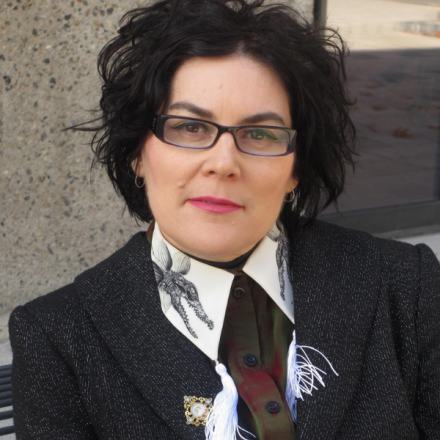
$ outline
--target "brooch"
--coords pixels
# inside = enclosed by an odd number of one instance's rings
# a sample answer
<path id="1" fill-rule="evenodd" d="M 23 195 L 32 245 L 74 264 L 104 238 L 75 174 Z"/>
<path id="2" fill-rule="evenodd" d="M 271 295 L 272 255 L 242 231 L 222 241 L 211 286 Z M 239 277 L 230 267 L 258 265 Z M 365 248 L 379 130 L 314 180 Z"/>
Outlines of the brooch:
<path id="1" fill-rule="evenodd" d="M 197 426 L 202 425 L 206 426 L 206 419 L 212 407 L 212 398 L 207 398 L 191 396 L 184 396 L 184 401 L 185 415 L 187 419 L 187 424 L 191 424 Z"/>

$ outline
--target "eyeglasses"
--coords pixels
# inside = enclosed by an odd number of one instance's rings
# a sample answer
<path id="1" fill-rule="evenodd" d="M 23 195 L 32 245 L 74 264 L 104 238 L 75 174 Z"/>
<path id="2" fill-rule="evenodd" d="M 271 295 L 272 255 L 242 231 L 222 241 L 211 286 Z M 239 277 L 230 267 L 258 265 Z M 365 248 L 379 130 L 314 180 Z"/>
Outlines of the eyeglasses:
<path id="1" fill-rule="evenodd" d="M 200 119 L 170 115 L 156 115 L 153 120 L 151 128 L 156 137 L 163 142 L 172 145 L 185 148 L 198 149 L 206 149 L 212 147 L 223 133 L 228 132 L 233 135 L 238 150 L 244 153 L 259 156 L 283 156 L 294 152 L 297 130 L 275 126 L 257 125 L 224 126 L 208 121 Z"/>

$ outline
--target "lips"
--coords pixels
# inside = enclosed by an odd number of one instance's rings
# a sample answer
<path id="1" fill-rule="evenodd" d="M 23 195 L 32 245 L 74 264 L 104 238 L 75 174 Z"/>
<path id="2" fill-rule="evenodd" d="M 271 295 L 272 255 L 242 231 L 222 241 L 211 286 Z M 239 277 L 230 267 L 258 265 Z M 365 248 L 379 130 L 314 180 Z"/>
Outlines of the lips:
<path id="1" fill-rule="evenodd" d="M 199 209 L 209 212 L 219 214 L 225 214 L 233 212 L 243 208 L 244 207 L 234 202 L 227 199 L 217 198 L 210 196 L 202 196 L 194 198 L 188 200 L 188 204 L 189 203 Z"/>

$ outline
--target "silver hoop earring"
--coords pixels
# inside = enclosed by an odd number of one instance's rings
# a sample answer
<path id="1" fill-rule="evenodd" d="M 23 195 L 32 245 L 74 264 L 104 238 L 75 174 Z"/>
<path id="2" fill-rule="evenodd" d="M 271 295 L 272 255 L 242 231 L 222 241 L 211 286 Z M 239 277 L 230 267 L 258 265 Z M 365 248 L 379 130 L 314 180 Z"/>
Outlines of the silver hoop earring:
<path id="1" fill-rule="evenodd" d="M 140 189 L 145 186 L 145 179 L 141 178 L 140 177 L 136 175 L 134 180 L 135 182 L 136 187 Z M 138 179 L 141 179 L 141 184 L 138 183 Z"/>
<path id="2" fill-rule="evenodd" d="M 284 200 L 286 203 L 290 203 L 294 200 L 295 196 L 293 189 L 291 192 L 287 193 L 289 196 L 289 197 L 286 201 L 286 197 Z"/>

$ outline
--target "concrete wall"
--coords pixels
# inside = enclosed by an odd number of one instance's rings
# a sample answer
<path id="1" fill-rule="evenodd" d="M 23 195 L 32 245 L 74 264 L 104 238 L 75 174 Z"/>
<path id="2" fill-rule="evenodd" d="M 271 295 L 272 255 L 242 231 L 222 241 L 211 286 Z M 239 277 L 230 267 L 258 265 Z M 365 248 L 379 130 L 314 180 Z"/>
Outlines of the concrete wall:
<path id="1" fill-rule="evenodd" d="M 61 131 L 67 127 L 90 117 L 85 110 L 97 108 L 100 87 L 96 66 L 97 56 L 102 46 L 115 35 L 118 22 L 124 12 L 143 4 L 142 0 L 0 0 L 0 281 L 0 340 L 7 338 L 7 321 L 11 310 L 16 306 L 73 281 L 75 275 L 96 264 L 119 248 L 140 228 L 127 214 L 123 214 L 123 202 L 117 198 L 104 172 L 95 171 L 91 185 L 89 172 L 92 156 L 86 134 Z M 310 15 L 311 0 L 301 0 L 301 8 Z"/>

